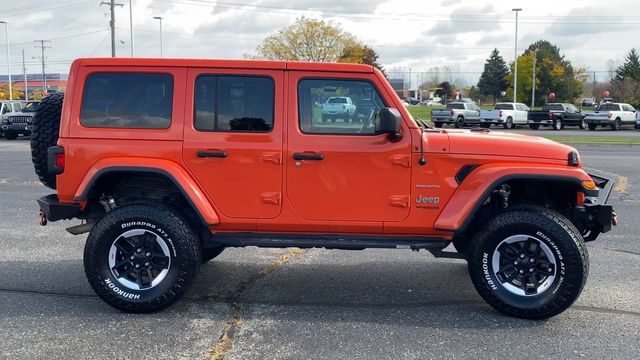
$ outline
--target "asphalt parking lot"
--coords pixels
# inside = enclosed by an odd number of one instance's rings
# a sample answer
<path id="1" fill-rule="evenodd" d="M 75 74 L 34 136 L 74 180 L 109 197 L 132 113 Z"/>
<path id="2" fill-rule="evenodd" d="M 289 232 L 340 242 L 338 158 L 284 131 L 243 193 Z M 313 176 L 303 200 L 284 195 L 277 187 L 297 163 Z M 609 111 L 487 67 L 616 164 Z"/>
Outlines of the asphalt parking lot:
<path id="1" fill-rule="evenodd" d="M 640 350 L 640 222 L 636 220 L 640 209 L 640 147 L 620 146 L 579 147 L 586 169 L 622 180 L 610 200 L 618 211 L 620 226 L 588 246 L 591 262 L 589 281 L 577 303 L 565 313 L 545 321 L 528 321 L 501 316 L 482 301 L 469 281 L 464 260 L 436 259 L 428 253 L 405 250 L 328 251 L 318 250 L 227 249 L 220 257 L 205 265 L 187 297 L 166 311 L 149 315 L 124 314 L 106 305 L 94 295 L 83 274 L 82 255 L 86 235 L 72 236 L 64 230 L 65 223 L 54 223 L 42 228 L 38 225 L 35 198 L 52 192 L 38 182 L 30 162 L 28 140 L 8 141 L 1 139 L 0 144 L 0 332 L 0 358 L 63 358 L 67 359 L 148 358 L 162 359 L 209 358 L 224 355 L 226 359 L 312 359 L 539 358 L 573 358 L 626 359 L 637 358 Z M 640 137 L 640 131 L 607 132 Z"/>

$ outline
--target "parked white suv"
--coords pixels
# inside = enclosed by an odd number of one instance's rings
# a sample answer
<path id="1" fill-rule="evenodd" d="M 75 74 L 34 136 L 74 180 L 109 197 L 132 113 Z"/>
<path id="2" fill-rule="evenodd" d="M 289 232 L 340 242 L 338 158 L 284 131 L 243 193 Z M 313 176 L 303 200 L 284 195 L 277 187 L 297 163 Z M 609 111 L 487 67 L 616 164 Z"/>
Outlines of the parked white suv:
<path id="1" fill-rule="evenodd" d="M 493 110 L 482 110 L 480 113 L 480 127 L 488 128 L 493 124 L 500 124 L 507 129 L 511 129 L 518 125 L 526 125 L 529 108 L 525 104 L 519 103 L 496 103 Z"/>

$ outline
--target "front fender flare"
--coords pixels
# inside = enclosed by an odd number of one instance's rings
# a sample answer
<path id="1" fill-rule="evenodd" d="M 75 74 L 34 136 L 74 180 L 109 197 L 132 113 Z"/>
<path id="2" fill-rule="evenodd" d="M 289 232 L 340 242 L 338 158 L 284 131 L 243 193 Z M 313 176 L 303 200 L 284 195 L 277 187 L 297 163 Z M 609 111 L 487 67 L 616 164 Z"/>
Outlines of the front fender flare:
<path id="1" fill-rule="evenodd" d="M 202 189 L 182 166 L 172 161 L 146 158 L 119 157 L 103 159 L 95 163 L 86 174 L 79 186 L 74 195 L 74 200 L 83 202 L 87 200 L 88 195 L 98 179 L 107 174 L 115 172 L 140 172 L 162 174 L 172 181 L 190 203 L 193 208 L 198 214 L 205 225 L 210 226 L 219 224 L 220 220 L 218 215 Z"/>
<path id="2" fill-rule="evenodd" d="M 588 174 L 580 168 L 570 167 L 564 167 L 556 165 L 529 165 L 497 164 L 495 165 L 484 165 L 477 168 L 469 175 L 465 179 L 455 192 L 435 222 L 434 227 L 437 230 L 459 232 L 464 230 L 476 212 L 491 193 L 495 189 L 501 184 L 508 181 L 516 179 L 564 182 L 574 183 L 577 187 L 582 189 L 582 182 L 591 180 Z"/>

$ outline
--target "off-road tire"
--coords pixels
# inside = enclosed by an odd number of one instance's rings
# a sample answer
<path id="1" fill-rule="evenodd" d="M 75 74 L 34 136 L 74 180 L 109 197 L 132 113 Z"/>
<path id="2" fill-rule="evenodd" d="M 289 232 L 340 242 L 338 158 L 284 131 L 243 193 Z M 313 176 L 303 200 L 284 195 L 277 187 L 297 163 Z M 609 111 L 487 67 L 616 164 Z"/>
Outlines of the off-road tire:
<path id="1" fill-rule="evenodd" d="M 99 297 L 111 306 L 123 311 L 133 313 L 148 313 L 161 310 L 171 305 L 183 296 L 189 288 L 199 269 L 201 258 L 199 240 L 189 225 L 170 207 L 155 203 L 123 205 L 107 213 L 95 226 L 89 235 L 84 249 L 84 268 L 89 283 Z M 133 289 L 120 282 L 109 264 L 110 256 L 120 256 L 121 250 L 114 254 L 111 250 L 124 235 L 131 230 L 141 230 L 148 234 L 156 235 L 156 239 L 165 243 L 169 260 L 168 272 L 160 282 L 148 289 Z M 135 244 L 134 248 L 139 246 L 144 249 L 141 253 L 147 252 L 150 247 L 146 247 L 146 240 Z"/>
<path id="2" fill-rule="evenodd" d="M 220 246 L 218 247 L 202 247 L 201 250 L 201 263 L 204 264 L 215 258 L 219 255 L 225 250 L 225 246 Z"/>
<path id="3" fill-rule="evenodd" d="M 56 145 L 58 140 L 62 107 L 64 97 L 64 93 L 53 93 L 48 95 L 42 100 L 35 113 L 32 124 L 33 128 L 30 139 L 32 160 L 36 173 L 43 184 L 52 189 L 56 189 L 56 176 L 49 174 L 47 162 L 47 152 L 48 148 Z"/>
<path id="4" fill-rule="evenodd" d="M 9 133 L 5 133 L 4 135 L 7 140 L 16 140 L 19 134 L 11 132 Z"/>
<path id="5" fill-rule="evenodd" d="M 530 129 L 534 130 L 538 130 L 540 126 L 539 124 L 529 124 Z"/>
<path id="6" fill-rule="evenodd" d="M 462 116 L 458 116 L 460 117 L 457 117 L 455 122 L 454 124 L 455 128 L 464 128 L 465 122 L 463 117 Z"/>
<path id="7" fill-rule="evenodd" d="M 597 127 L 597 124 L 588 124 L 588 129 L 591 131 L 595 131 Z"/>
<path id="8" fill-rule="evenodd" d="M 520 206 L 496 215 L 475 235 L 469 246 L 468 253 L 468 268 L 472 282 L 483 299 L 496 310 L 511 316 L 529 319 L 545 319 L 561 313 L 573 304 L 580 294 L 587 280 L 589 264 L 586 246 L 580 233 L 570 221 L 553 210 L 532 206 Z M 556 261 L 554 277 L 550 283 L 543 282 L 547 289 L 535 294 L 516 294 L 511 291 L 499 279 L 494 268 L 493 255 L 503 240 L 523 234 L 529 239 L 533 238 L 541 244 L 545 244 Z M 518 260 L 519 256 L 515 255 L 514 259 Z M 538 244 L 538 250 L 543 247 Z"/>

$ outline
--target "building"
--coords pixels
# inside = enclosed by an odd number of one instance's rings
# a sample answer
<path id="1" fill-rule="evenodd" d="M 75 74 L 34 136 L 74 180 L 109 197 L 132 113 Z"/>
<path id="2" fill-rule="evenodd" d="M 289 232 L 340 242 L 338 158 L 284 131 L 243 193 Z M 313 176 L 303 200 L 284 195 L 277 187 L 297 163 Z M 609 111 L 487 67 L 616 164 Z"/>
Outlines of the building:
<path id="1" fill-rule="evenodd" d="M 47 93 L 62 91 L 66 88 L 68 76 L 68 74 L 54 73 L 48 73 L 46 76 Z M 39 91 L 43 90 L 42 74 L 27 74 L 27 89 L 29 97 L 33 96 L 34 91 Z M 25 87 L 24 78 L 24 74 L 12 74 L 12 87 L 20 91 L 24 91 Z M 0 75 L 0 87 L 8 87 L 8 75 Z"/>
<path id="2" fill-rule="evenodd" d="M 389 82 L 396 93 L 401 99 L 403 99 L 409 96 L 408 85 L 404 79 L 402 78 L 391 78 L 390 77 Z"/>

